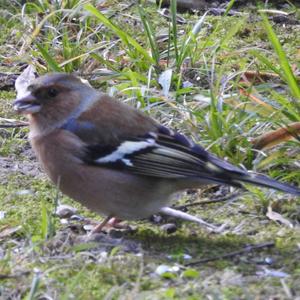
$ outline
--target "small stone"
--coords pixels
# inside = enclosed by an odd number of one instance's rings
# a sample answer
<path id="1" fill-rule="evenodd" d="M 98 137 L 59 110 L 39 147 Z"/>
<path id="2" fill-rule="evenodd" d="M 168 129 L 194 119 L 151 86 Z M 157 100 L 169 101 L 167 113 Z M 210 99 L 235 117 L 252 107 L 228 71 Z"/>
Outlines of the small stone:
<path id="1" fill-rule="evenodd" d="M 0 211 L 0 220 L 3 219 L 4 219 L 6 212 L 4 211 Z"/>
<path id="2" fill-rule="evenodd" d="M 98 257 L 98 262 L 101 263 L 105 262 L 107 260 L 108 256 L 108 252 L 107 251 L 104 251 L 100 252 L 100 253 Z"/>
<path id="3" fill-rule="evenodd" d="M 172 266 L 164 265 L 160 265 L 156 268 L 155 273 L 160 276 L 164 276 L 164 274 L 168 273 L 172 273 L 174 274 L 178 272 L 179 272 L 180 269 L 179 266 L 176 265 Z"/>
<path id="4" fill-rule="evenodd" d="M 71 216 L 70 219 L 72 221 L 83 221 L 85 218 L 82 216 L 75 214 Z"/>
<path id="5" fill-rule="evenodd" d="M 109 237 L 118 239 L 123 237 L 124 236 L 124 232 L 122 230 L 110 229 L 109 232 Z"/>
<path id="6" fill-rule="evenodd" d="M 192 256 L 188 254 L 183 254 L 183 258 L 184 260 L 188 260 L 192 259 Z"/>
<path id="7" fill-rule="evenodd" d="M 266 264 L 270 265 L 274 263 L 274 262 L 273 258 L 269 257 L 266 257 L 264 260 Z"/>
<path id="8" fill-rule="evenodd" d="M 83 227 L 85 231 L 92 231 L 93 230 L 95 226 L 91 224 L 85 224 Z"/>
<path id="9" fill-rule="evenodd" d="M 77 211 L 77 209 L 68 205 L 59 205 L 56 210 L 56 215 L 60 217 L 61 218 L 65 218 L 63 219 L 69 218 L 74 215 Z"/>
<path id="10" fill-rule="evenodd" d="M 171 234 L 177 231 L 177 226 L 173 223 L 169 223 L 162 225 L 160 228 L 168 234 Z"/>
<path id="11" fill-rule="evenodd" d="M 171 268 L 170 266 L 166 265 L 161 265 L 157 267 L 155 271 L 156 274 L 160 276 L 165 273 L 168 272 L 170 272 Z"/>
<path id="12" fill-rule="evenodd" d="M 123 227 L 119 228 L 118 227 L 114 228 L 110 228 L 108 231 L 109 236 L 113 238 L 122 238 L 124 235 L 136 232 L 137 231 L 137 227 L 133 227 L 128 225 L 123 225 Z"/>
<path id="13" fill-rule="evenodd" d="M 180 269 L 179 266 L 176 265 L 171 267 L 171 272 L 179 272 Z"/>
<path id="14" fill-rule="evenodd" d="M 157 215 L 153 215 L 150 217 L 150 221 L 156 224 L 162 223 L 161 222 L 163 218 L 161 217 L 163 216 Z"/>
<path id="15" fill-rule="evenodd" d="M 193 83 L 192 83 L 189 81 L 185 81 L 182 83 L 182 87 L 185 88 L 193 87 Z"/>

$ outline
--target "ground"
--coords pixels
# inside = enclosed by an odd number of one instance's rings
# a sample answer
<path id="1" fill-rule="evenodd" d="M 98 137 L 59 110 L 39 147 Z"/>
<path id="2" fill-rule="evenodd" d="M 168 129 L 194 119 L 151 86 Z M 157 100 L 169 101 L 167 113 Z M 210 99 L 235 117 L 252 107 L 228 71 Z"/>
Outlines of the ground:
<path id="1" fill-rule="evenodd" d="M 63 10 L 59 11 L 54 1 L 34 1 L 22 7 L 4 1 L 0 6 L 0 184 L 0 299 L 300 299 L 300 255 L 299 198 L 270 190 L 250 187 L 248 192 L 222 186 L 204 186 L 201 191 L 187 190 L 173 205 L 215 224 L 226 225 L 222 233 L 212 233 L 196 224 L 159 216 L 136 222 L 128 222 L 130 229 L 112 229 L 88 238 L 87 233 L 93 223 L 103 218 L 63 195 L 51 184 L 41 169 L 29 145 L 27 126 L 17 126 L 27 120 L 14 113 L 11 103 L 15 99 L 14 80 L 31 63 L 40 74 L 50 71 L 77 72 L 94 86 L 133 106 L 138 107 L 164 124 L 177 129 L 216 154 L 232 162 L 299 186 L 300 182 L 299 162 L 300 154 L 299 140 L 275 141 L 276 146 L 270 145 L 254 150 L 255 141 L 264 134 L 290 124 L 299 124 L 299 91 L 288 74 L 299 84 L 299 50 L 300 32 L 299 9 L 288 2 L 266 7 L 267 22 L 254 5 L 233 7 L 229 15 L 208 14 L 203 21 L 198 22 L 204 12 L 177 14 L 177 24 L 174 12 L 158 12 L 154 1 L 143 1 L 141 6 L 123 1 L 103 1 L 96 4 L 97 10 L 83 5 L 83 1 L 62 1 Z M 77 209 L 64 218 L 56 213 L 63 204 Z M 268 29 L 268 23 L 283 52 L 276 50 L 276 42 Z M 169 86 L 167 72 L 160 76 L 166 70 L 171 70 L 172 78 Z M 189 34 L 197 22 L 199 26 L 194 35 Z"/>

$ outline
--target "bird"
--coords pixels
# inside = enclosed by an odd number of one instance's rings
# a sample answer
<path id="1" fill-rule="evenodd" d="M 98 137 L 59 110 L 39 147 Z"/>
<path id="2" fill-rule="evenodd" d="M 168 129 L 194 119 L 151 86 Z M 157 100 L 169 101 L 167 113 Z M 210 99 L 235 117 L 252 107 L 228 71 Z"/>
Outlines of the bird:
<path id="1" fill-rule="evenodd" d="M 201 224 L 212 230 L 217 230 L 216 226 L 205 221 L 200 218 L 175 209 L 171 207 L 175 195 L 187 189 L 198 189 L 207 184 L 222 184 L 240 188 L 248 184 L 275 189 L 300 197 L 300 188 L 280 182 L 267 176 L 240 168 L 214 155 L 182 134 L 166 127 L 139 110 L 95 89 L 75 75 L 64 73 L 49 73 L 35 79 L 28 85 L 26 93 L 13 102 L 13 108 L 17 113 L 27 115 L 29 122 L 29 140 L 38 160 L 53 183 L 66 195 L 79 202 L 91 210 L 106 216 L 105 220 L 96 227 L 94 232 L 100 232 L 106 224 L 114 219 L 133 220 L 143 219 L 157 213 L 171 215 Z"/>

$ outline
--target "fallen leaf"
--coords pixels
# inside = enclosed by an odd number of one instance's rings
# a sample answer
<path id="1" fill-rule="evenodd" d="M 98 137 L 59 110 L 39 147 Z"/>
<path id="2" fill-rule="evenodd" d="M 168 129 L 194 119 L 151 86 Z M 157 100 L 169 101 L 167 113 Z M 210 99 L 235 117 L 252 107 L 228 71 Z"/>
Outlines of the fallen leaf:
<path id="1" fill-rule="evenodd" d="M 16 227 L 4 228 L 0 233 L 0 239 L 3 238 L 5 238 L 12 235 L 18 231 L 22 228 L 22 226 L 18 226 Z"/>
<path id="2" fill-rule="evenodd" d="M 268 206 L 268 211 L 266 215 L 270 220 L 277 221 L 291 228 L 293 228 L 294 227 L 292 223 L 287 219 L 282 216 L 282 215 L 278 213 L 273 211 L 271 206 Z"/>
<path id="3" fill-rule="evenodd" d="M 163 95 L 166 97 L 168 96 L 171 84 L 172 74 L 172 69 L 168 69 L 161 73 L 158 80 L 159 83 L 162 87 L 163 91 Z"/>
<path id="4" fill-rule="evenodd" d="M 28 93 L 27 88 L 34 79 L 36 78 L 35 73 L 35 69 L 32 65 L 28 65 L 28 67 L 20 74 L 16 80 L 15 84 L 15 88 L 17 92 L 17 99 L 19 99 L 23 97 Z"/>
<path id="5" fill-rule="evenodd" d="M 0 220 L 3 219 L 4 219 L 6 212 L 4 211 L 0 211 Z"/>

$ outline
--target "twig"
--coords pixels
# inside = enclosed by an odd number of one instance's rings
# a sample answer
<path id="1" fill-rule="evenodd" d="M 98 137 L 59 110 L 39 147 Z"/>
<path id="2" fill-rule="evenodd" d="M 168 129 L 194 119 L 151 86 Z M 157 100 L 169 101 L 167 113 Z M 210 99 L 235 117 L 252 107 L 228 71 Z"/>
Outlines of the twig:
<path id="1" fill-rule="evenodd" d="M 214 199 L 201 201 L 196 202 L 180 206 L 173 207 L 176 209 L 180 209 L 178 210 L 184 209 L 188 207 L 192 207 L 200 205 L 205 205 L 215 203 L 228 201 L 233 200 L 242 195 L 243 194 L 239 191 L 230 195 Z"/>
<path id="2" fill-rule="evenodd" d="M 0 128 L 14 128 L 28 126 L 29 124 L 28 122 L 16 120 L 14 119 L 9 119 L 0 117 Z"/>
<path id="3" fill-rule="evenodd" d="M 23 271 L 25 272 L 21 272 L 16 274 L 0 274 L 0 280 L 7 279 L 14 279 L 18 278 L 22 276 L 26 276 L 30 274 L 30 271 Z"/>
<path id="4" fill-rule="evenodd" d="M 16 128 L 25 127 L 29 125 L 30 124 L 24 122 L 24 123 L 7 124 L 0 124 L 0 128 Z"/>
<path id="5" fill-rule="evenodd" d="M 270 248 L 275 246 L 275 244 L 272 240 L 271 242 L 266 242 L 261 244 L 253 245 L 249 245 L 247 246 L 243 249 L 235 251 L 218 256 L 213 257 L 209 258 L 206 258 L 196 261 L 185 264 L 185 266 L 192 266 L 205 263 L 212 261 L 216 261 L 217 260 L 230 258 L 235 256 L 250 252 L 254 250 L 266 248 Z"/>

